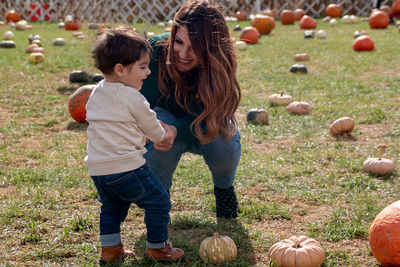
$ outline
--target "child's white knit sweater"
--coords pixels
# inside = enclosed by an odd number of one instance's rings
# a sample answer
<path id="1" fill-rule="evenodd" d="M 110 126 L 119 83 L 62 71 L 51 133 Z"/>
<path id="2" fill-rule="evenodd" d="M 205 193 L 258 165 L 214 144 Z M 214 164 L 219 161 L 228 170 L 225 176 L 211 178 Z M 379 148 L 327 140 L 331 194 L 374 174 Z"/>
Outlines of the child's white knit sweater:
<path id="1" fill-rule="evenodd" d="M 145 160 L 143 156 L 146 152 L 145 145 L 146 137 L 156 143 L 161 142 L 165 136 L 165 131 L 157 119 L 154 111 L 150 109 L 149 104 L 143 95 L 136 89 L 126 86 L 121 83 L 113 83 L 102 80 L 94 89 L 86 105 L 86 120 L 90 123 L 87 130 L 88 138 L 87 149 L 88 155 L 84 158 L 89 171 L 89 175 L 93 176 L 106 175 L 124 172 L 136 169 L 145 164 Z"/>

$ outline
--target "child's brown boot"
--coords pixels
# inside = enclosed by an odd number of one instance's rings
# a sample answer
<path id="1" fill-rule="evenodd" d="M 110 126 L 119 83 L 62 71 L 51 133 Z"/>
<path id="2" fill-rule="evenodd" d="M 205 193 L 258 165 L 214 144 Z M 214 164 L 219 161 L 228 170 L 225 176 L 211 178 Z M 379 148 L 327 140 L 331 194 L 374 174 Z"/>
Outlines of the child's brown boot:
<path id="1" fill-rule="evenodd" d="M 106 247 L 102 247 L 102 251 L 101 255 L 100 264 L 112 263 L 113 262 L 117 260 L 122 260 L 127 257 L 133 254 L 133 252 L 128 250 L 124 250 L 123 245 L 122 243 L 117 246 Z"/>
<path id="2" fill-rule="evenodd" d="M 178 261 L 184 257 L 184 251 L 181 249 L 172 247 L 172 245 L 170 241 L 164 248 L 158 249 L 146 248 L 145 255 L 150 258 L 152 258 L 158 261 L 163 262 L 167 262 Z"/>

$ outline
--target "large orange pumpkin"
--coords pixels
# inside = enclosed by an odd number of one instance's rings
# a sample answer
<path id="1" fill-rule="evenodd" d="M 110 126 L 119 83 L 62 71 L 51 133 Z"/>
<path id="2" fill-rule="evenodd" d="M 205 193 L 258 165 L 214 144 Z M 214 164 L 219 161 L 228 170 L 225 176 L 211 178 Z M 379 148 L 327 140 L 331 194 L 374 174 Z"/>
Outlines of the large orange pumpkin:
<path id="1" fill-rule="evenodd" d="M 276 23 L 274 18 L 270 16 L 259 14 L 257 14 L 252 20 L 251 25 L 259 31 L 259 33 L 264 34 L 269 34 L 274 28 Z"/>
<path id="2" fill-rule="evenodd" d="M 332 18 L 336 17 L 340 17 L 342 12 L 342 11 L 341 7 L 336 4 L 332 3 L 328 5 L 326 9 L 326 16 L 328 16 Z"/>
<path id="3" fill-rule="evenodd" d="M 92 91 L 96 85 L 85 85 L 80 87 L 70 96 L 70 97 L 68 106 L 71 117 L 77 122 L 82 123 L 86 123 L 86 104 Z"/>
<path id="4" fill-rule="evenodd" d="M 294 12 L 295 14 L 295 20 L 298 21 L 305 15 L 305 11 L 303 9 L 299 8 L 297 8 L 297 10 L 296 8 Z"/>
<path id="5" fill-rule="evenodd" d="M 17 12 L 14 10 L 8 10 L 6 13 L 5 18 L 6 16 L 6 21 L 9 22 L 18 22 L 20 19 L 18 12 Z"/>
<path id="6" fill-rule="evenodd" d="M 376 11 L 371 13 L 369 17 L 369 24 L 371 29 L 383 29 L 387 28 L 390 22 L 389 16 L 384 11 L 378 10 Z"/>
<path id="7" fill-rule="evenodd" d="M 369 241 L 372 253 L 375 258 L 384 266 L 400 266 L 400 201 L 397 201 L 384 208 L 375 218 L 370 227 L 369 232 Z"/>
<path id="8" fill-rule="evenodd" d="M 374 43 L 370 36 L 366 35 L 362 35 L 358 37 L 353 41 L 353 49 L 356 51 L 370 51 L 374 50 Z"/>
<path id="9" fill-rule="evenodd" d="M 240 40 L 245 42 L 248 44 L 255 44 L 258 42 L 259 36 L 260 35 L 257 29 L 253 27 L 249 26 L 243 29 L 240 35 Z"/>
<path id="10" fill-rule="evenodd" d="M 392 13 L 393 15 L 397 14 L 395 15 L 400 15 L 400 0 L 397 0 L 393 2 L 392 7 Z"/>
<path id="11" fill-rule="evenodd" d="M 293 24 L 295 21 L 295 15 L 294 11 L 286 9 L 285 9 L 281 11 L 280 17 L 281 23 L 285 25 Z"/>
<path id="12" fill-rule="evenodd" d="M 317 26 L 317 21 L 313 18 L 307 15 L 305 15 L 300 19 L 299 24 L 300 28 L 303 29 L 315 29 Z"/>

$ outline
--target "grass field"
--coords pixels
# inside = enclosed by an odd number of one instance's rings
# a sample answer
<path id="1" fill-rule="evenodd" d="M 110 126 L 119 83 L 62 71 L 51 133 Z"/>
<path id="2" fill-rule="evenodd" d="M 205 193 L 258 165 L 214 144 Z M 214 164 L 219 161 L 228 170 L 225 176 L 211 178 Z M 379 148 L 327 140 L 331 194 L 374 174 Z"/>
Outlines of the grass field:
<path id="1" fill-rule="evenodd" d="M 271 245 L 293 235 L 306 235 L 317 239 L 324 248 L 326 256 L 324 266 L 380 266 L 372 255 L 368 242 L 368 229 L 376 214 L 386 206 L 400 198 L 399 172 L 379 178 L 362 172 L 362 163 L 369 157 L 378 157 L 377 145 L 388 146 L 385 157 L 394 160 L 399 169 L 398 156 L 400 152 L 400 33 L 393 24 L 384 30 L 371 30 L 366 22 L 348 25 L 342 24 L 333 27 L 319 20 L 317 30 L 325 29 L 329 37 L 325 40 L 303 38 L 303 31 L 296 25 L 282 26 L 279 21 L 272 34 L 260 38 L 259 43 L 238 52 L 239 69 L 238 76 L 243 95 L 237 114 L 241 132 L 242 156 L 235 183 L 241 209 L 238 220 L 216 220 L 215 203 L 210 173 L 201 157 L 193 155 L 185 155 L 175 174 L 171 195 L 173 206 L 171 213 L 170 236 L 174 245 L 186 250 L 186 260 L 173 266 L 207 266 L 198 256 L 198 249 L 202 240 L 215 232 L 232 237 L 238 248 L 238 261 L 221 266 L 269 266 L 267 254 Z M 14 31 L 17 49 L 0 49 L 0 266 L 93 266 L 97 264 L 100 253 L 98 218 L 100 204 L 96 200 L 97 194 L 83 162 L 86 151 L 86 125 L 75 124 L 68 112 L 68 97 L 79 85 L 69 83 L 69 73 L 73 70 L 83 70 L 93 73 L 98 72 L 94 67 L 90 52 L 97 33 L 85 25 L 82 30 L 88 37 L 79 41 L 68 31 L 57 29 L 57 23 L 33 23 L 34 29 L 27 31 Z M 124 266 L 163 266 L 143 258 L 145 235 L 142 210 L 132 206 L 128 217 L 122 228 L 125 246 L 134 250 L 136 255 L 125 262 Z M 281 91 L 312 104 L 313 111 L 307 116 L 290 115 L 285 107 L 269 106 L 267 96 Z M 47 60 L 39 65 L 29 64 L 25 51 L 29 34 L 40 34 Z M 352 117 L 357 123 L 351 138 L 334 138 L 329 135 L 329 126 L 334 120 L 346 116 Z M 376 49 L 372 52 L 354 52 L 352 46 L 354 30 L 367 30 L 375 42 Z M 255 125 L 246 123 L 246 112 L 252 108 L 263 108 L 269 112 L 269 125 Z M 293 58 L 296 53 L 309 53 L 311 60 L 305 63 L 309 73 L 305 75 L 290 74 L 289 69 L 295 63 Z M 67 46 L 54 48 L 51 41 L 58 37 L 66 38 Z M 134 25 L 141 33 L 147 27 L 147 31 L 162 32 L 163 28 Z M 240 34 L 233 31 L 236 22 L 228 22 L 234 38 Z M 1 25 L 0 36 L 11 28 Z M 242 28 L 250 22 L 240 22 Z"/>

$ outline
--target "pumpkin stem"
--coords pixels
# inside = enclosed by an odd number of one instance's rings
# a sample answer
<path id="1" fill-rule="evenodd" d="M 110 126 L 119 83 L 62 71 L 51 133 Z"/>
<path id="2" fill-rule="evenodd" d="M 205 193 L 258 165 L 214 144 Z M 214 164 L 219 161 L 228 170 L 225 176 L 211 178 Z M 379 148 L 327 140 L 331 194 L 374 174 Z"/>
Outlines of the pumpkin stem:
<path id="1" fill-rule="evenodd" d="M 283 96 L 284 94 L 284 92 L 282 90 L 280 93 L 280 96 Z"/>
<path id="2" fill-rule="evenodd" d="M 377 147 L 377 149 L 379 152 L 379 159 L 381 159 L 387 148 L 387 146 L 383 145 L 381 145 Z"/>
<path id="3" fill-rule="evenodd" d="M 213 236 L 214 237 L 218 237 L 220 235 L 218 233 L 214 233 Z"/>
<path id="4" fill-rule="evenodd" d="M 293 248 L 300 248 L 301 246 L 300 247 L 300 243 L 298 240 L 294 243 Z"/>

